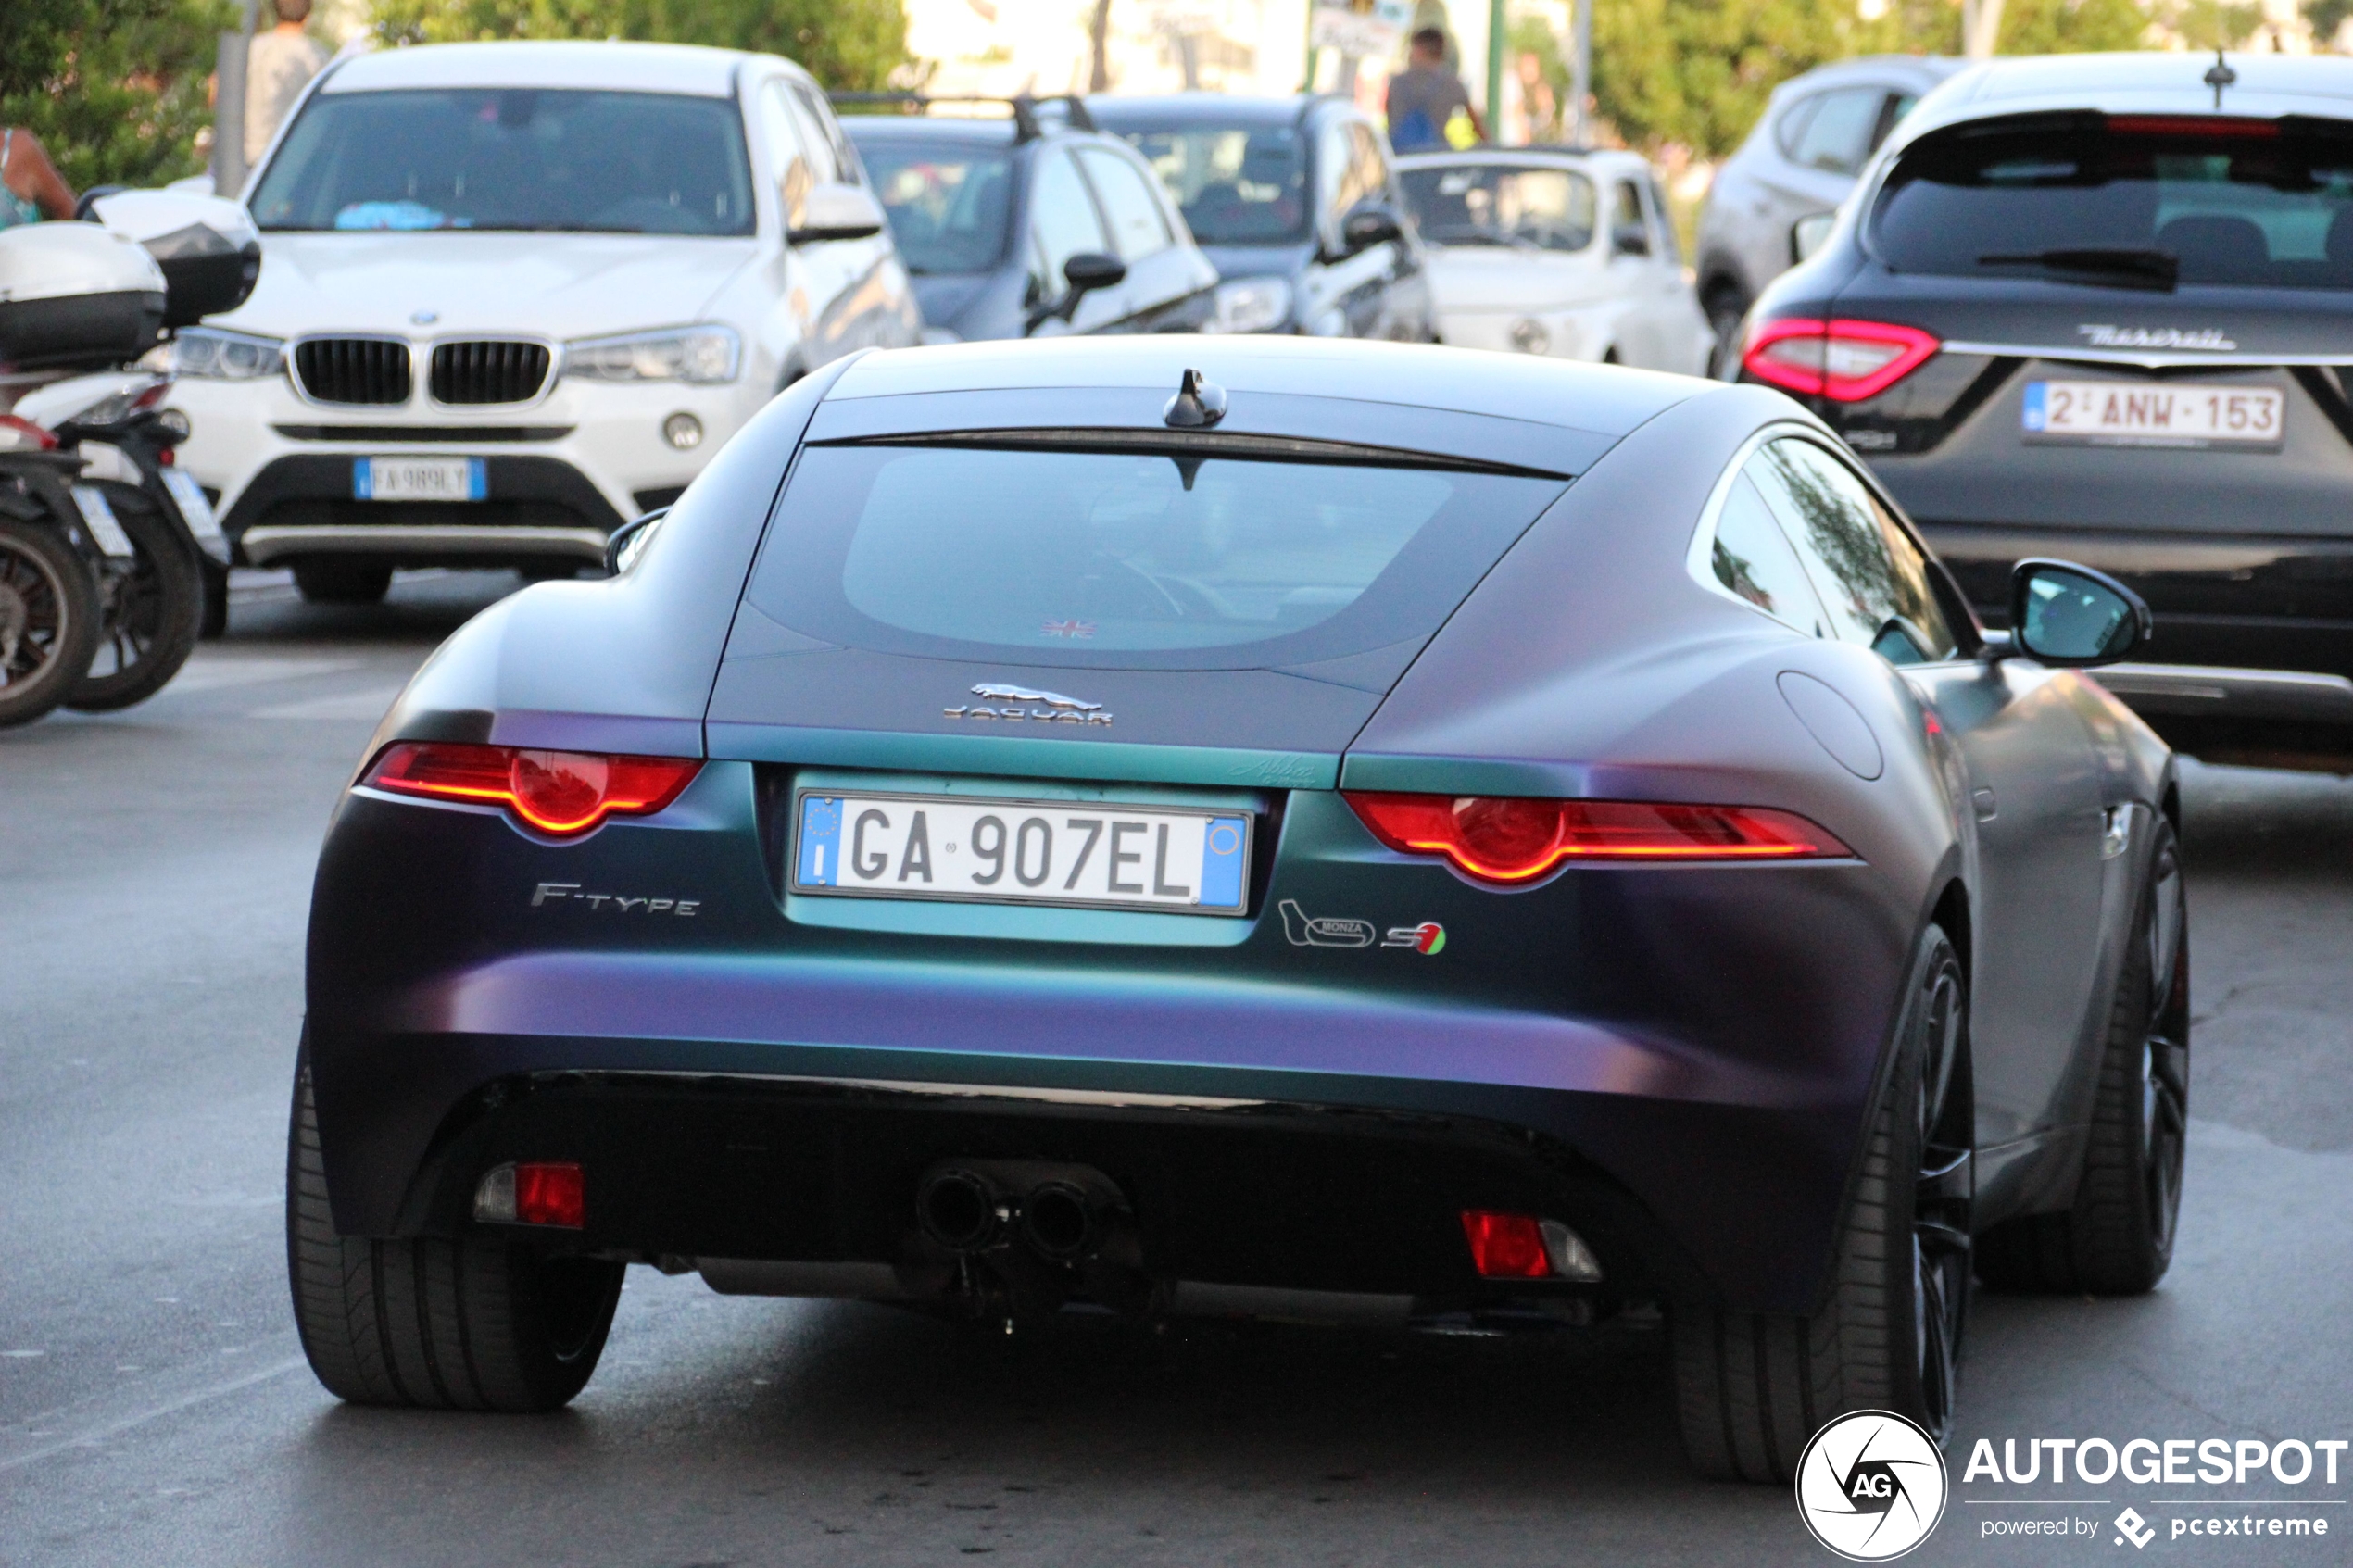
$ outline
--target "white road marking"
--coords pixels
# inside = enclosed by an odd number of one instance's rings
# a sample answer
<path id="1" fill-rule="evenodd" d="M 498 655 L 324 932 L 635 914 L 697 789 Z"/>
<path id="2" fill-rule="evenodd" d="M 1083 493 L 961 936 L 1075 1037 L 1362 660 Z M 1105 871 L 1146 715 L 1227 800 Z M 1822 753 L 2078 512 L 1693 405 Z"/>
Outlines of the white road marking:
<path id="1" fill-rule="evenodd" d="M 106 1424 L 80 1436 L 49 1444 L 45 1447 L 0 1461 L 0 1474 L 14 1470 L 72 1449 L 96 1448 L 110 1439 L 137 1427 L 213 1399 L 233 1394 L 307 1366 L 304 1358 L 297 1355 L 233 1379 L 195 1392 L 149 1410 Z"/>

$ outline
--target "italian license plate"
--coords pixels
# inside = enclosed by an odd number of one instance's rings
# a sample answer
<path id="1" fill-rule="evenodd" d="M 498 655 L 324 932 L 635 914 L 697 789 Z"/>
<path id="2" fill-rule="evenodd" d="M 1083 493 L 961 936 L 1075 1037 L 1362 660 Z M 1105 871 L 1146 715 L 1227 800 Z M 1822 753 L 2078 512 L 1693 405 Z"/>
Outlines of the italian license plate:
<path id="1" fill-rule="evenodd" d="M 174 467 L 161 469 L 161 478 L 166 489 L 173 498 L 193 534 L 201 539 L 220 539 L 221 533 L 216 515 L 201 486 L 191 475 Z"/>
<path id="2" fill-rule="evenodd" d="M 123 530 L 104 493 L 92 486 L 70 486 L 70 495 L 86 530 L 105 556 L 116 558 L 135 558 L 136 550 L 127 533 Z"/>
<path id="3" fill-rule="evenodd" d="M 2027 383 L 2022 414 L 2023 428 L 2029 438 L 2134 445 L 2278 446 L 2284 435 L 2284 395 L 2279 389 L 2259 386 L 2160 383 L 2037 381 Z"/>
<path id="4" fill-rule="evenodd" d="M 1084 802 L 807 791 L 797 797 L 792 891 L 805 894 L 1132 909 L 1235 916 L 1246 913 L 1252 820 L 1249 813 Z"/>
<path id="5" fill-rule="evenodd" d="M 482 501 L 486 495 L 485 464 L 480 458 L 440 458 L 396 457 L 355 458 L 353 479 L 355 499 L 384 501 Z"/>

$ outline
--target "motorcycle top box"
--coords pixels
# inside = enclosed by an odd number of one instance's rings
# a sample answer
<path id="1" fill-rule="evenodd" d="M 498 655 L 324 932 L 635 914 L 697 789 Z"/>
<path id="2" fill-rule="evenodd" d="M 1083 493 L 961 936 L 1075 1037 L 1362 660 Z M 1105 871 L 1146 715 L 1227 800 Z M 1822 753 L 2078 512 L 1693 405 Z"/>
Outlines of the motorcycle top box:
<path id="1" fill-rule="evenodd" d="M 163 325 L 170 330 L 194 325 L 202 318 L 235 309 L 250 296 L 260 271 L 261 249 L 258 230 L 244 207 L 234 200 L 167 190 L 120 192 L 92 200 L 89 213 L 108 230 L 136 241 L 154 257 L 164 276 L 167 291 Z"/>
<path id="2" fill-rule="evenodd" d="M 18 370 L 102 369 L 134 359 L 157 343 L 165 319 L 167 284 L 157 262 L 136 241 L 95 224 L 63 222 L 29 225 L 0 232 L 0 363 Z"/>

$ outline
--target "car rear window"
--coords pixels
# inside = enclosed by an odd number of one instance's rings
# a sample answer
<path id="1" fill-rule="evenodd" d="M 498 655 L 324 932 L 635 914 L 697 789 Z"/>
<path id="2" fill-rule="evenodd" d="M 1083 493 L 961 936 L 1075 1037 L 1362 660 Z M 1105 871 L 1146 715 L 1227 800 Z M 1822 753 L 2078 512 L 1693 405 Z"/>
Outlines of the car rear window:
<path id="1" fill-rule="evenodd" d="M 737 235 L 753 232 L 752 194 L 741 120 L 733 100 L 667 94 L 517 88 L 322 93 L 308 104 L 262 176 L 250 207 L 265 231 L 464 230 Z"/>
<path id="2" fill-rule="evenodd" d="M 748 595 L 761 611 L 802 633 L 847 646 L 933 657 L 1000 658 L 1017 650 L 1027 662 L 1118 668 L 1254 668 L 1314 662 L 1428 635 L 1565 485 L 1565 480 L 1473 470 L 1271 459 L 1177 451 L 1035 449 L 878 443 L 810 446 L 796 465 Z"/>
<path id="3" fill-rule="evenodd" d="M 1197 242 L 1205 245 L 1265 245 L 1306 239 L 1311 208 L 1306 194 L 1307 168 L 1302 140 L 1288 126 L 1139 129 L 1123 124 L 1115 128 L 1139 150 L 1179 206 Z"/>
<path id="4" fill-rule="evenodd" d="M 2071 117 L 1967 127 L 1925 138 L 1900 157 L 1877 200 L 1873 234 L 1878 253 L 1895 271 L 1973 277 L 2043 276 L 2078 283 L 2161 289 L 2185 284 L 2311 289 L 2353 288 L 2353 126 L 2206 117 Z"/>

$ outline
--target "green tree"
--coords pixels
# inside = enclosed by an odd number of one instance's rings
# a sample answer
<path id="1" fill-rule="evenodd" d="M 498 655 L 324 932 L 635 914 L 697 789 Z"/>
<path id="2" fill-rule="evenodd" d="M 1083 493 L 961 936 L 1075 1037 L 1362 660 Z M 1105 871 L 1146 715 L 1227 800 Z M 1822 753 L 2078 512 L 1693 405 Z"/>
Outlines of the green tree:
<path id="1" fill-rule="evenodd" d="M 2150 19 L 2136 0 L 2006 0 L 1998 44 L 1999 52 L 2006 55 L 2033 55 L 2077 52 L 2124 51 L 2143 48 Z"/>
<path id="2" fill-rule="evenodd" d="M 2166 23 L 2194 49 L 2208 50 L 2240 45 L 2263 19 L 2259 3 L 2233 3 L 2230 0 L 2178 0 L 2165 10 Z"/>
<path id="3" fill-rule="evenodd" d="M 911 63 L 905 47 L 906 18 L 902 0 L 378 0 L 373 8 L 375 34 L 388 44 L 536 38 L 618 38 L 693 44 L 780 54 L 797 61 L 831 90 L 875 90 L 890 85 L 892 74 Z"/>
<path id="4" fill-rule="evenodd" d="M 195 148 L 196 133 L 211 120 L 206 92 L 219 31 L 236 27 L 236 12 L 231 0 L 0 0 L 0 123 L 25 127 L 42 139 L 67 182 L 80 191 L 99 183 L 153 185 L 198 171 L 204 160 Z"/>
<path id="5" fill-rule="evenodd" d="M 2317 44 L 2325 47 L 2333 41 L 2347 19 L 2353 16 L 2353 0 L 2302 0 L 2301 11 L 2313 31 Z"/>
<path id="6" fill-rule="evenodd" d="M 1873 23 L 1860 20 L 1854 6 L 1831 0 L 1596 0 L 1593 15 L 1593 90 L 1599 112 L 1635 144 L 1680 142 L 1703 157 L 1721 157 L 1738 144 L 1759 116 L 1772 89 L 1785 79 L 1831 61 L 1901 44 L 1902 12 L 1893 11 Z"/>

